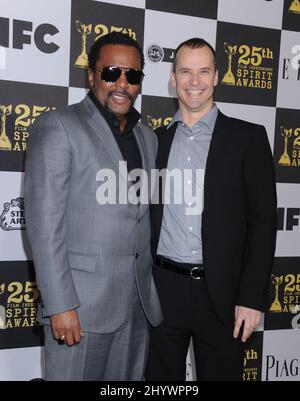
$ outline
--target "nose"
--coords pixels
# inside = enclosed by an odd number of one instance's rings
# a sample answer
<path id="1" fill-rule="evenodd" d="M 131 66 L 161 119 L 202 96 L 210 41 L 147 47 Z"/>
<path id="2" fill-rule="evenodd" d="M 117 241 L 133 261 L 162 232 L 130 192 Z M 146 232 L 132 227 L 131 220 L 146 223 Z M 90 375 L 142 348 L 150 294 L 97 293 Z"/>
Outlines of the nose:
<path id="1" fill-rule="evenodd" d="M 119 78 L 116 82 L 116 85 L 119 87 L 124 88 L 128 88 L 129 85 L 126 77 L 125 71 L 122 71 L 122 72 Z"/>
<path id="2" fill-rule="evenodd" d="M 198 85 L 199 83 L 200 81 L 201 83 L 201 78 L 200 74 L 195 73 L 195 74 L 192 75 L 191 79 L 191 83 L 194 85 Z"/>

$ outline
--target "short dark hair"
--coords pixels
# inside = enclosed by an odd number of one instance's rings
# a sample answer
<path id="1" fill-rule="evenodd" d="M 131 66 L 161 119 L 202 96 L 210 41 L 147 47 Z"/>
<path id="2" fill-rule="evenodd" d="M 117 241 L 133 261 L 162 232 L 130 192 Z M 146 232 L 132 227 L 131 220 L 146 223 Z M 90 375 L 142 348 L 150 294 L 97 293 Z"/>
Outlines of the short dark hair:
<path id="1" fill-rule="evenodd" d="M 89 56 L 89 66 L 94 72 L 96 67 L 96 63 L 100 56 L 101 49 L 106 45 L 112 44 L 115 45 L 121 45 L 130 46 L 136 48 L 140 56 L 141 62 L 141 67 L 143 70 L 144 64 L 144 55 L 142 50 L 137 41 L 132 38 L 127 34 L 119 32 L 111 32 L 101 37 L 94 42 L 90 49 Z"/>
<path id="2" fill-rule="evenodd" d="M 173 63 L 173 72 L 175 72 L 177 60 L 177 54 L 180 49 L 185 46 L 188 47 L 192 49 L 201 48 L 205 46 L 207 46 L 211 51 L 213 55 L 213 62 L 216 70 L 217 70 L 216 55 L 214 48 L 205 40 L 203 38 L 199 38 L 195 37 L 187 40 L 179 44 L 175 51 Z"/>

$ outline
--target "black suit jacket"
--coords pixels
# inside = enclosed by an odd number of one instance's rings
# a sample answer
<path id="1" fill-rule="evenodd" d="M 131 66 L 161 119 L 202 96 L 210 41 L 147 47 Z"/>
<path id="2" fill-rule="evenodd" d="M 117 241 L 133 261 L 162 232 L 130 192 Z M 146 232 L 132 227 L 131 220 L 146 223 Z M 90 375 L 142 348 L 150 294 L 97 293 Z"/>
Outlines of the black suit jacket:
<path id="1" fill-rule="evenodd" d="M 224 322 L 232 322 L 235 304 L 263 311 L 266 305 L 270 274 L 272 269 L 276 238 L 277 220 L 276 191 L 273 160 L 265 128 L 259 125 L 225 116 L 219 111 L 211 141 L 205 173 L 204 190 L 204 207 L 202 217 L 202 230 L 203 260 L 208 288 L 215 310 Z M 168 129 L 164 126 L 156 130 L 158 142 L 157 169 L 167 168 L 169 154 L 176 129 L 175 125 Z M 151 205 L 152 231 L 152 251 L 155 258 L 161 228 L 163 213 L 163 205 L 161 195 L 159 204 Z"/>

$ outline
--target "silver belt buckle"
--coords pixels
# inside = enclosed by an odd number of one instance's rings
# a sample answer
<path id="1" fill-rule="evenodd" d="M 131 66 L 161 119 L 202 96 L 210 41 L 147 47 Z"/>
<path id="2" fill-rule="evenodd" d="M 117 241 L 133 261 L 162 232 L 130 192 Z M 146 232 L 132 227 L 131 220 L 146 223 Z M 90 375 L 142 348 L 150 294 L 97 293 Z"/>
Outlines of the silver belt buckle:
<path id="1" fill-rule="evenodd" d="M 197 277 L 196 277 L 192 274 L 195 272 L 201 271 L 202 269 L 200 267 L 196 266 L 192 268 L 190 272 L 190 276 L 194 279 L 201 279 L 201 276 Z"/>

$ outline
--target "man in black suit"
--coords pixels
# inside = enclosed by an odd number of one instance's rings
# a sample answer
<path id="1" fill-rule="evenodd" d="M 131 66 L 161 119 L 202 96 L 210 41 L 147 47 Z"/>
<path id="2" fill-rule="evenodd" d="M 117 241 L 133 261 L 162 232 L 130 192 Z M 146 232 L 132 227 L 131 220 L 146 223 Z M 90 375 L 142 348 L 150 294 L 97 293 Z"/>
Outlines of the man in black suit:
<path id="1" fill-rule="evenodd" d="M 177 180 L 170 192 L 170 202 L 166 202 L 167 179 L 163 188 L 161 180 L 159 187 L 165 198 L 152 206 L 153 252 L 156 261 L 154 276 L 161 302 L 164 320 L 160 326 L 151 329 L 150 340 L 150 349 L 146 380 L 184 380 L 187 351 L 192 337 L 198 380 L 242 380 L 244 344 L 259 323 L 266 301 L 267 290 L 274 256 L 277 223 L 276 218 L 276 193 L 272 155 L 264 127 L 223 115 L 213 102 L 213 92 L 218 80 L 214 49 L 204 39 L 194 38 L 180 44 L 176 50 L 171 81 L 178 94 L 179 108 L 169 126 L 157 130 L 158 144 L 157 168 L 161 171 L 167 169 L 169 173 L 178 169 L 183 173 L 183 186 L 179 189 Z M 174 200 L 178 193 L 183 194 L 183 201 L 180 205 Z M 203 196 L 203 208 L 199 208 Z M 190 195 L 196 193 L 196 198 Z"/>

